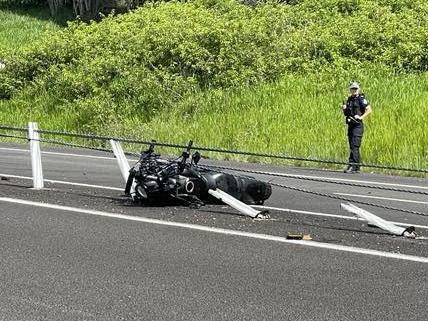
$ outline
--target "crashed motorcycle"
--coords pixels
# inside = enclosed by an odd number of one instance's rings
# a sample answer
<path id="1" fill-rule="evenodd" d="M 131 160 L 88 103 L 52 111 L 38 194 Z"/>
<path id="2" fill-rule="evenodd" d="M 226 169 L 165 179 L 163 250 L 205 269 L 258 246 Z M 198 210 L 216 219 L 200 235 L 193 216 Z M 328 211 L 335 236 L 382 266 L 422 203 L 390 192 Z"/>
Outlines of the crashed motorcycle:
<path id="1" fill-rule="evenodd" d="M 154 152 L 155 143 L 151 144 L 148 149 L 142 152 L 138 161 L 130 170 L 124 194 L 130 195 L 134 201 L 147 204 L 152 203 L 163 204 L 172 199 L 177 200 L 187 205 L 198 207 L 207 203 L 220 203 L 224 202 L 228 204 L 227 199 L 237 200 L 247 205 L 261 205 L 269 198 L 272 192 L 271 185 L 249 176 L 239 176 L 212 170 L 205 166 L 200 166 L 201 154 L 196 151 L 192 156 L 190 153 L 192 142 L 190 141 L 186 149 L 179 158 L 172 160 L 163 159 L 159 154 Z M 219 197 L 218 193 L 222 193 Z"/>

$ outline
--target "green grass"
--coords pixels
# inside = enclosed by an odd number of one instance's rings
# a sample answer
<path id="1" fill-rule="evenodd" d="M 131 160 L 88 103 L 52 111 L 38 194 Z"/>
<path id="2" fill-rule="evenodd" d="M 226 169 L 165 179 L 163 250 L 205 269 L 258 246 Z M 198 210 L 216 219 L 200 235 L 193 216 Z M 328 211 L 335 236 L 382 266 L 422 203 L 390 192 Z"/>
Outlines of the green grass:
<path id="1" fill-rule="evenodd" d="M 123 124 L 129 133 L 140 133 L 140 136 L 168 141 L 182 141 L 191 137 L 197 144 L 253 151 L 278 153 L 296 156 L 327 159 L 346 160 L 348 155 L 346 128 L 340 106 L 347 93 L 346 89 L 347 79 L 326 74 L 322 75 L 318 74 L 311 77 L 295 76 L 287 76 L 275 84 L 267 84 L 251 88 L 232 91 L 216 91 L 193 98 L 191 102 L 171 112 L 167 111 L 147 124 L 141 124 L 136 117 Z M 426 120 L 428 92 L 428 74 L 421 75 L 391 76 L 369 73 L 363 80 L 363 84 L 374 111 L 366 121 L 366 131 L 363 139 L 362 152 L 364 162 L 418 168 L 428 168 L 428 126 Z"/>
<path id="2" fill-rule="evenodd" d="M 307 76 L 289 75 L 276 83 L 232 90 L 217 90 L 191 95 L 172 108 L 161 110 L 159 114 L 147 122 L 138 114 L 122 119 L 116 123 L 104 124 L 103 128 L 91 128 L 89 123 L 86 128 L 95 132 L 112 135 L 139 137 L 145 140 L 155 139 L 162 142 L 186 143 L 190 138 L 197 145 L 261 152 L 270 152 L 302 157 L 308 157 L 346 161 L 348 154 L 346 127 L 341 110 L 341 104 L 347 94 L 347 76 L 324 73 Z M 428 92 L 428 74 L 394 76 L 378 70 L 361 71 L 360 79 L 365 92 L 370 101 L 374 111 L 366 121 L 366 131 L 363 139 L 362 152 L 363 162 L 415 168 L 428 168 L 428 126 L 426 120 Z M 76 127 L 77 110 L 68 110 L 48 114 L 36 108 L 17 109 L 19 102 L 14 103 L 0 102 L 0 123 L 23 125 L 30 120 L 38 121 L 41 128 L 74 130 Z M 273 162 L 268 159 L 261 160 L 254 157 L 242 157 L 210 153 L 209 156 L 254 161 Z M 44 97 L 41 92 L 37 100 L 43 101 Z M 302 162 L 293 162 L 295 166 Z"/>
<path id="3" fill-rule="evenodd" d="M 70 11 L 63 11 L 58 17 L 54 19 L 50 15 L 48 7 L 44 8 L 31 8 L 9 9 L 0 7 L 0 50 L 15 50 L 24 47 L 42 36 L 44 32 L 58 30 L 63 24 L 64 26 L 66 20 L 70 18 Z"/>

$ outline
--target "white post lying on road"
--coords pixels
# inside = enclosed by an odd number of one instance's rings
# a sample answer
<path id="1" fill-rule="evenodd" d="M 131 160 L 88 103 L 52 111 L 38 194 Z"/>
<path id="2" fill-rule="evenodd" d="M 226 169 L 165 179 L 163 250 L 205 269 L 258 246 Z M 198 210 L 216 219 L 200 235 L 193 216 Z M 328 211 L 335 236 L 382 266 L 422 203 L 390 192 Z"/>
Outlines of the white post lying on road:
<path id="1" fill-rule="evenodd" d="M 113 152 L 117 160 L 120 170 L 125 182 L 126 183 L 128 179 L 130 167 L 120 143 L 114 140 L 110 140 L 110 143 L 112 147 Z"/>
<path id="2" fill-rule="evenodd" d="M 258 211 L 253 208 L 250 206 L 242 202 L 223 191 L 218 188 L 216 188 L 216 190 L 209 189 L 208 192 L 211 195 L 242 213 L 253 218 L 255 218 L 259 216 L 262 217 L 266 217 L 266 211 Z"/>
<path id="3" fill-rule="evenodd" d="M 406 228 L 396 225 L 377 216 L 373 214 L 350 203 L 346 204 L 341 203 L 341 207 L 346 210 L 352 213 L 365 220 L 370 224 L 378 227 L 391 233 L 392 234 L 402 236 L 411 237 L 415 237 L 414 231 L 413 233 L 414 228 L 410 227 Z"/>
<path id="4" fill-rule="evenodd" d="M 30 140 L 30 146 L 31 160 L 33 179 L 33 189 L 42 189 L 44 186 L 42 166 L 41 157 L 40 144 L 39 139 L 38 126 L 36 122 L 28 122 L 28 137 Z"/>

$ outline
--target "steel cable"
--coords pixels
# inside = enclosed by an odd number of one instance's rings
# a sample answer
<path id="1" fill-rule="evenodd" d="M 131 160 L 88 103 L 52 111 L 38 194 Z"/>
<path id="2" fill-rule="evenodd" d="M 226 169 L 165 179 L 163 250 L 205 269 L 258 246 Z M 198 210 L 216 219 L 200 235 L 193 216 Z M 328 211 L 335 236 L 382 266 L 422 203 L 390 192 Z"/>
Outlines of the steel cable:
<path id="1" fill-rule="evenodd" d="M 0 125 L 0 129 L 6 130 L 15 131 L 27 132 L 28 130 L 28 128 L 20 127 L 10 126 L 6 126 Z"/>
<path id="2" fill-rule="evenodd" d="M 428 214 L 416 211 L 409 210 L 387 206 L 372 203 L 368 202 L 355 200 L 340 196 L 319 192 L 312 191 L 301 188 L 293 187 L 282 184 L 274 183 L 270 182 L 271 185 L 283 188 L 289 189 L 314 195 L 356 203 L 380 208 L 408 213 L 421 216 L 428 216 Z M 85 145 L 74 144 L 61 141 L 41 139 L 37 141 L 44 143 L 48 143 L 72 147 L 75 147 L 93 150 L 107 152 L 112 153 L 112 151 L 108 149 L 85 146 Z M 244 172 L 256 174 L 268 175 L 272 175 L 273 173 L 258 171 L 245 170 L 241 169 L 224 167 L 225 166 L 206 165 L 208 166 L 199 166 L 202 168 L 219 168 L 228 170 Z M 4 134 L 0 134 L 1 137 L 4 137 L 20 139 L 29 140 L 27 137 L 12 135 Z M 399 189 L 390 189 L 384 187 L 380 189 L 386 189 L 393 190 L 397 191 Z M 339 183 L 338 184 L 349 185 L 352 183 Z M 362 186 L 357 184 L 353 184 L 350 186 Z M 134 156 L 138 154 L 132 153 L 127 153 Z M 276 174 L 272 176 L 282 176 L 284 175 Z M 154 142 L 148 142 L 149 144 Z M 403 191 L 410 192 L 405 190 Z M 160 144 L 154 143 L 158 145 Z"/>
<path id="3" fill-rule="evenodd" d="M 289 160 L 321 163 L 339 165 L 349 165 L 349 162 L 338 161 L 334 160 L 325 160 L 312 158 L 298 157 L 266 153 L 260 153 L 226 149 L 205 147 L 192 146 L 191 149 L 196 150 L 214 152 L 249 156 L 264 157 L 269 158 Z M 38 130 L 38 132 L 44 134 L 59 135 L 92 139 L 103 140 L 109 140 L 111 139 L 127 143 L 151 145 L 152 144 L 157 146 L 187 149 L 188 146 L 179 144 L 163 143 L 152 141 L 146 141 L 135 139 L 118 137 L 114 137 L 91 134 L 87 134 L 73 133 L 62 131 L 42 130 Z M 401 167 L 386 165 L 369 164 L 359 163 L 353 163 L 350 165 L 357 165 L 363 167 L 392 170 L 428 173 L 428 169 L 420 169 Z"/>
<path id="4" fill-rule="evenodd" d="M 27 137 L 14 135 L 2 134 L 0 132 L 0 137 L 4 137 L 11 138 L 21 139 L 29 141 L 38 141 L 42 143 L 48 143 L 57 145 L 61 145 L 70 147 L 74 147 L 78 148 L 87 149 L 93 150 L 106 152 L 113 153 L 112 150 L 100 148 L 92 147 L 84 145 L 75 144 L 66 142 L 53 140 L 39 139 L 38 140 L 34 139 L 30 139 Z"/>
<path id="5" fill-rule="evenodd" d="M 232 171 L 236 171 L 248 173 L 255 174 L 270 176 L 281 177 L 295 179 L 312 181 L 319 182 L 323 182 L 333 184 L 350 186 L 355 187 L 361 187 L 375 189 L 390 191 L 409 193 L 424 195 L 428 195 L 428 192 L 418 191 L 388 187 L 368 185 L 345 182 L 342 182 L 331 180 L 319 178 L 313 178 L 305 176 L 294 175 L 278 173 L 274 173 L 262 171 L 250 170 L 221 166 L 212 165 L 203 165 L 211 168 L 223 169 Z"/>
<path id="6" fill-rule="evenodd" d="M 345 201 L 361 204 L 375 207 L 385 209 L 403 212 L 420 216 L 428 216 L 428 214 L 426 213 L 415 211 L 398 208 L 362 201 L 352 199 L 344 197 L 321 192 L 311 191 L 306 189 L 294 187 L 283 184 L 276 183 L 270 182 L 265 182 L 271 185 L 283 188 L 297 191 L 314 195 Z M 202 168 L 208 169 L 211 167 L 209 166 L 198 166 Z M 241 171 L 236 169 L 235 169 L 237 171 Z"/>
<path id="7" fill-rule="evenodd" d="M 88 146 L 84 145 L 77 144 L 60 141 L 54 140 L 38 139 L 40 140 L 35 140 L 43 143 L 48 143 L 52 144 L 65 146 L 79 148 L 91 150 L 100 151 L 109 153 L 113 153 L 113 151 L 109 149 L 93 147 Z"/>
<path id="8" fill-rule="evenodd" d="M 176 148 L 186 148 L 189 146 L 179 144 L 163 143 L 152 141 L 145 141 L 136 139 L 117 137 L 106 136 L 94 134 L 88 134 L 50 130 L 42 130 L 40 129 L 36 131 L 41 134 L 55 135 L 100 140 L 108 140 L 112 139 L 118 141 L 126 143 L 150 145 L 151 144 L 158 146 Z M 226 149 L 218 148 L 201 147 L 193 146 L 192 149 L 195 150 L 224 153 L 240 155 L 273 158 L 278 159 L 321 163 L 339 165 L 349 165 L 349 163 L 347 162 L 332 160 L 325 160 L 313 158 L 298 157 L 266 153 L 260 153 Z M 356 165 L 363 167 L 382 169 L 389 170 L 407 171 L 411 172 L 428 173 L 428 169 L 422 169 L 373 164 L 355 163 L 350 165 Z M 0 129 L 27 131 L 23 128 L 10 126 L 0 126 Z"/>
<path id="9" fill-rule="evenodd" d="M 301 188 L 293 187 L 282 184 L 274 183 L 270 182 L 269 184 L 279 187 L 293 190 L 297 191 L 325 197 L 356 203 L 375 207 L 385 209 L 403 212 L 420 216 L 424 216 L 428 217 L 428 213 L 426 213 L 398 208 L 387 206 L 382 205 L 368 202 L 356 200 L 340 196 L 325 193 L 306 190 Z"/>
<path id="10" fill-rule="evenodd" d="M 14 135 L 5 134 L 1 134 L 0 132 L 0 135 L 1 137 L 14 138 L 18 139 L 29 140 L 27 137 Z"/>

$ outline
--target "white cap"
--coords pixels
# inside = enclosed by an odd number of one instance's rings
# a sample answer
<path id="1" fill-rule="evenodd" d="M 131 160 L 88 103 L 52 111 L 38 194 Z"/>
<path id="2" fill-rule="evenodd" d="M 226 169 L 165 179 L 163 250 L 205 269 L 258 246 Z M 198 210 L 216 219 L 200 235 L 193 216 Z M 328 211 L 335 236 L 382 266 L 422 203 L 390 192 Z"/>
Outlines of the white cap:
<path id="1" fill-rule="evenodd" d="M 349 89 L 359 89 L 359 85 L 358 82 L 357 82 L 354 81 L 350 83 Z"/>

